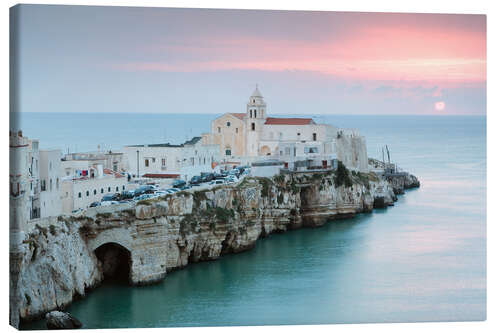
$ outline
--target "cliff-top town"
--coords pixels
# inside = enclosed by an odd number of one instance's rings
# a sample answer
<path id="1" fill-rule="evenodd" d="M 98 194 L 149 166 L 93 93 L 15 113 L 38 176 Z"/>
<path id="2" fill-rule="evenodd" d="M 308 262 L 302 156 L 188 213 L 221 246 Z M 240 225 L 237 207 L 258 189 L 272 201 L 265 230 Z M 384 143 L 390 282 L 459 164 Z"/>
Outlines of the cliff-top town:
<path id="1" fill-rule="evenodd" d="M 247 174 L 258 177 L 269 177 L 286 172 L 335 168 L 339 160 L 349 169 L 365 172 L 369 169 L 365 139 L 356 130 L 340 129 L 328 124 L 320 124 L 309 118 L 280 118 L 268 116 L 267 106 L 257 86 L 248 101 L 245 113 L 226 113 L 212 121 L 210 133 L 204 133 L 181 144 L 141 144 L 125 146 L 121 151 L 100 151 L 62 154 L 60 149 L 44 150 L 39 148 L 39 140 L 25 137 L 21 130 L 10 132 L 10 218 L 12 230 L 24 230 L 39 219 L 55 216 L 73 214 L 94 206 L 117 204 L 121 201 L 145 199 L 178 191 L 209 187 L 213 185 L 237 182 Z"/>

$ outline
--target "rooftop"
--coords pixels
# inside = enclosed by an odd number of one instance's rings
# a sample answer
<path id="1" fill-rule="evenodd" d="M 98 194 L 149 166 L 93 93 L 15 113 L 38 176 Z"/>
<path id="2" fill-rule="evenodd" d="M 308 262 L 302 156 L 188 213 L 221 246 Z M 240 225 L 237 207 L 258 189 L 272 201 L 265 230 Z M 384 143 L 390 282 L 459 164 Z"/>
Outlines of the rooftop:
<path id="1" fill-rule="evenodd" d="M 202 137 L 193 137 L 193 138 L 181 144 L 160 143 L 156 144 L 150 144 L 130 145 L 126 146 L 129 147 L 154 147 L 159 148 L 157 147 L 174 148 L 179 148 L 183 147 L 187 145 L 193 145 L 200 141 Z"/>
<path id="2" fill-rule="evenodd" d="M 315 124 L 315 123 L 312 118 L 277 118 L 267 117 L 266 120 L 265 125 L 304 125 Z"/>

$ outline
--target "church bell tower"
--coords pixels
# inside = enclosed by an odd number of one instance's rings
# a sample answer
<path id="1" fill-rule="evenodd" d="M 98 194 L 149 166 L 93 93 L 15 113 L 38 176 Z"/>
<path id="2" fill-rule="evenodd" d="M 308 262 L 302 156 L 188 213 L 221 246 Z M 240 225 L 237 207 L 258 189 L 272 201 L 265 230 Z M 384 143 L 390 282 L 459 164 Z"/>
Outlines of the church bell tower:
<path id="1" fill-rule="evenodd" d="M 256 87 L 249 99 L 249 102 L 247 103 L 246 122 L 247 140 L 247 155 L 252 156 L 258 156 L 260 137 L 261 132 L 264 124 L 267 118 L 267 114 L 266 109 L 267 105 L 264 101 L 263 97 L 259 90 L 257 84 Z"/>

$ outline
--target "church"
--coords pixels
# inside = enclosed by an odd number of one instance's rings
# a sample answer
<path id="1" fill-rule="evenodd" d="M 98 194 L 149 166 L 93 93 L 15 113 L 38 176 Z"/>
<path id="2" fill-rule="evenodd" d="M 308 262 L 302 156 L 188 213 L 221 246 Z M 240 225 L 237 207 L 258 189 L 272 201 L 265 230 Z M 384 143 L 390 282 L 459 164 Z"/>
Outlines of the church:
<path id="1" fill-rule="evenodd" d="M 247 102 L 245 113 L 226 113 L 211 122 L 211 132 L 202 135 L 203 144 L 215 144 L 219 145 L 222 158 L 226 161 L 233 161 L 237 160 L 244 164 L 265 158 L 274 158 L 286 161 L 293 161 L 306 159 L 329 160 L 341 157 L 354 167 L 359 158 L 350 150 L 351 142 L 348 142 L 348 149 L 340 149 L 340 153 L 346 156 L 337 156 L 336 143 L 340 137 L 353 139 L 358 134 L 350 130 L 340 130 L 332 125 L 316 123 L 312 118 L 298 118 L 268 117 L 266 101 L 257 86 Z"/>

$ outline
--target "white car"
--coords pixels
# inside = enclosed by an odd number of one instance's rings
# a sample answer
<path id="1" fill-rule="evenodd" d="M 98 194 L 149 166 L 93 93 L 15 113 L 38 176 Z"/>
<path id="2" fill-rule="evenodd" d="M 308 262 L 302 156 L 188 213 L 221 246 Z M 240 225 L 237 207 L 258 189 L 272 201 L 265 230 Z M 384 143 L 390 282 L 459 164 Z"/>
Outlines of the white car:
<path id="1" fill-rule="evenodd" d="M 101 206 L 107 206 L 119 204 L 119 202 L 117 201 L 102 201 L 101 204 Z"/>

